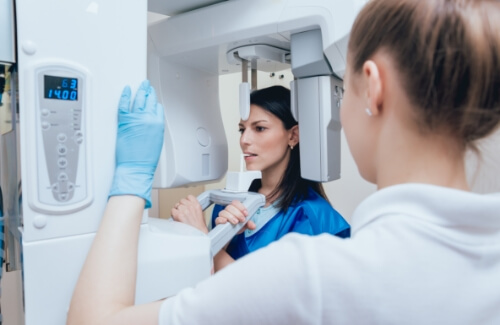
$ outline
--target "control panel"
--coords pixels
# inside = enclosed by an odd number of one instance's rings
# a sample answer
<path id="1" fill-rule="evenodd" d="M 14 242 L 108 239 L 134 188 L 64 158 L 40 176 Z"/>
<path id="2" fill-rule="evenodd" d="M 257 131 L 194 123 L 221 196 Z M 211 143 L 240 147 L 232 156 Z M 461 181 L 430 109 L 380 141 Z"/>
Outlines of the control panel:
<path id="1" fill-rule="evenodd" d="M 86 103 L 86 77 L 83 72 L 67 67 L 51 66 L 37 69 L 35 78 L 36 82 L 36 132 L 38 136 L 37 142 L 38 188 L 38 201 L 44 205 L 55 206 L 73 205 L 85 200 L 87 196 L 87 168 L 85 161 L 86 133 L 84 119 L 87 112 Z"/>

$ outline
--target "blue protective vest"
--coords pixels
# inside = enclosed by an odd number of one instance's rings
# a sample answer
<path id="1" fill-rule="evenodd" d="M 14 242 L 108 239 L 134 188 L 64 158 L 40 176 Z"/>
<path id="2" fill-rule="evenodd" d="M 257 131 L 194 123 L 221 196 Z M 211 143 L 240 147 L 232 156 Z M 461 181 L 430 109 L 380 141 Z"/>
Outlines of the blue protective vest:
<path id="1" fill-rule="evenodd" d="M 285 214 L 283 209 L 272 218 L 257 232 L 249 236 L 242 233 L 234 237 L 229 244 L 226 251 L 235 260 L 249 253 L 266 246 L 272 242 L 279 239 L 288 233 L 293 232 L 309 235 L 316 235 L 324 233 L 329 233 L 345 239 L 350 236 L 350 226 L 345 220 L 329 203 L 313 190 L 309 188 L 307 197 L 301 202 L 290 205 Z M 225 207 L 215 204 L 212 215 L 212 227 L 215 227 L 215 220 L 220 212 Z"/>

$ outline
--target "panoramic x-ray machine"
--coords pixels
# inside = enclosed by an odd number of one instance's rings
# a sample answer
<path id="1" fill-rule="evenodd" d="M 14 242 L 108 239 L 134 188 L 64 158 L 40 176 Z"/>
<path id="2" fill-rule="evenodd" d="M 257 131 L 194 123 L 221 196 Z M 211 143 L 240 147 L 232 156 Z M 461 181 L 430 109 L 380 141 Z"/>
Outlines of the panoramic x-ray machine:
<path id="1" fill-rule="evenodd" d="M 339 111 L 349 29 L 364 0 L 235 0 L 223 1 L 197 0 L 89 1 L 0 0 L 0 60 L 10 68 L 10 105 L 3 106 L 2 123 L 11 123 L 1 134 L 0 183 L 2 194 L 1 205 L 6 237 L 6 271 L 21 272 L 20 305 L 25 325 L 64 324 L 74 285 L 103 213 L 113 175 L 118 97 L 126 84 L 136 87 L 147 77 L 151 80 L 165 109 L 166 123 L 164 147 L 153 185 L 159 188 L 187 186 L 221 179 L 227 172 L 227 145 L 219 105 L 218 79 L 220 74 L 261 70 L 271 72 L 292 68 L 295 80 L 291 85 L 293 114 L 300 124 L 302 176 L 306 178 L 326 182 L 340 177 L 340 130 Z M 186 225 L 171 221 L 149 218 L 145 212 L 141 229 L 136 304 L 167 297 L 210 276 L 212 256 L 240 229 L 230 225 L 218 226 L 207 236 Z M 246 174 L 227 173 L 227 188 L 201 194 L 199 198 L 204 208 L 214 202 L 225 204 L 238 197 L 253 212 L 266 201 L 261 195 L 247 192 Z M 240 112 L 243 119 L 247 117 L 250 86 L 243 82 L 240 88 Z M 147 11 L 170 17 L 147 26 Z"/>

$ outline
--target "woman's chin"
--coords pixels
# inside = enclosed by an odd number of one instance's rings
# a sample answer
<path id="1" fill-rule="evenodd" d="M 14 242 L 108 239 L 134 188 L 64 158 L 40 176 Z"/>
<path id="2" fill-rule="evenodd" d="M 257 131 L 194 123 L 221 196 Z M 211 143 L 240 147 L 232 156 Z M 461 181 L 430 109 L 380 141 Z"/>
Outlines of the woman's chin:
<path id="1" fill-rule="evenodd" d="M 246 170 L 249 171 L 259 171 L 260 169 L 256 166 L 252 164 L 247 164 L 246 166 Z"/>

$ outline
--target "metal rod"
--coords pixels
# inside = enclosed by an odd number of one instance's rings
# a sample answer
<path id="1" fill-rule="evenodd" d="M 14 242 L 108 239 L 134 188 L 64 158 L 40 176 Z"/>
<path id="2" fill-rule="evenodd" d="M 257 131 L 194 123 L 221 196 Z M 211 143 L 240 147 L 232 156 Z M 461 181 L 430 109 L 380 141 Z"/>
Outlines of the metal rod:
<path id="1" fill-rule="evenodd" d="M 251 71 L 251 88 L 252 90 L 256 90 L 257 88 L 257 64 L 256 60 L 252 60 Z"/>
<path id="2" fill-rule="evenodd" d="M 248 61 L 244 59 L 242 59 L 242 82 L 248 82 Z"/>

